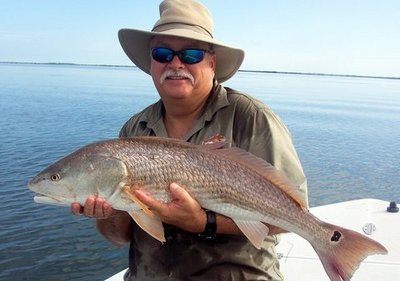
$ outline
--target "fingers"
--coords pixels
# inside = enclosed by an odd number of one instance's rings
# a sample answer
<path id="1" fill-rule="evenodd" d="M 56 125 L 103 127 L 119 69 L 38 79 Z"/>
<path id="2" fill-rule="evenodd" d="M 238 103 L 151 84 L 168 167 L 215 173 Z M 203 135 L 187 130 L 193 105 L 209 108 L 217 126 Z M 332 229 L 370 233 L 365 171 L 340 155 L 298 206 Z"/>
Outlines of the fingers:
<path id="1" fill-rule="evenodd" d="M 167 206 L 169 204 L 164 204 L 160 202 L 152 197 L 151 197 L 141 190 L 135 190 L 134 192 L 136 197 L 144 204 L 157 213 L 162 213 L 167 210 Z M 175 183 L 171 183 L 169 187 L 171 193 L 172 201 L 172 202 L 177 203 L 184 205 L 189 203 L 192 198 L 184 188 Z"/>
<path id="2" fill-rule="evenodd" d="M 174 225 L 187 231 L 192 232 L 201 232 L 204 228 L 205 222 L 206 220 L 204 211 L 200 205 L 189 193 L 185 188 L 175 183 L 171 183 L 169 187 L 172 199 L 169 203 L 161 203 L 144 192 L 140 190 L 134 190 L 135 195 L 144 205 L 148 206 L 152 213 L 158 216 L 163 222 Z"/>
<path id="3" fill-rule="evenodd" d="M 105 218 L 111 217 L 115 215 L 116 215 L 117 211 L 114 209 L 113 209 L 111 205 L 106 202 L 104 202 L 103 205 L 103 213 Z"/>
<path id="4" fill-rule="evenodd" d="M 83 207 L 78 203 L 72 203 L 71 206 L 71 212 L 75 215 L 80 215 L 83 211 Z"/>
<path id="5" fill-rule="evenodd" d="M 99 219 L 105 219 L 110 217 L 116 214 L 116 210 L 112 208 L 112 206 L 106 202 L 103 198 L 97 197 L 89 197 L 86 201 L 84 205 L 85 206 L 82 206 L 78 203 L 72 203 L 71 206 L 71 212 L 76 215 L 78 215 L 82 214 L 87 217 Z"/>
<path id="6" fill-rule="evenodd" d="M 182 187 L 175 183 L 171 183 L 169 187 L 173 200 L 175 200 L 181 202 L 189 202 L 194 199 L 192 199 L 192 198 L 186 190 Z"/>
<path id="7" fill-rule="evenodd" d="M 83 207 L 83 211 L 82 214 L 88 217 L 95 217 L 95 205 L 96 199 L 93 197 L 88 197 Z M 102 214 L 101 215 L 102 217 Z"/>
<path id="8" fill-rule="evenodd" d="M 163 204 L 158 201 L 155 199 L 147 195 L 147 194 L 140 190 L 135 190 L 134 193 L 137 198 L 138 199 L 151 210 L 156 212 L 160 212 L 163 208 Z"/>

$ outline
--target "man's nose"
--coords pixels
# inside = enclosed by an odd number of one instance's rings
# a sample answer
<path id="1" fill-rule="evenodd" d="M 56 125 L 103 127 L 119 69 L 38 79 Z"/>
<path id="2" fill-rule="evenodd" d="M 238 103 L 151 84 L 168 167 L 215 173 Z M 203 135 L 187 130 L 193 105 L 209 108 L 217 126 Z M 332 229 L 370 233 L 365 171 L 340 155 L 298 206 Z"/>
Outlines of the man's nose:
<path id="1" fill-rule="evenodd" d="M 169 64 L 170 67 L 175 68 L 182 68 L 184 67 L 184 63 L 181 61 L 177 55 L 175 55 L 172 60 Z"/>

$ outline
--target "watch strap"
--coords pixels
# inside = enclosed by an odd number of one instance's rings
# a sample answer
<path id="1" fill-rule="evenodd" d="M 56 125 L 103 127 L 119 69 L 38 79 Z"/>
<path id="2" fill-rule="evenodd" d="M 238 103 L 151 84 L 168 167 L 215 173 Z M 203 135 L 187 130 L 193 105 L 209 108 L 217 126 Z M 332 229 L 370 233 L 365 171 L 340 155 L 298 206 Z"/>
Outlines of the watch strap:
<path id="1" fill-rule="evenodd" d="M 216 239 L 217 224 L 216 223 L 216 213 L 210 210 L 208 210 L 206 209 L 205 211 L 207 219 L 207 223 L 206 223 L 204 231 L 197 235 L 202 239 L 208 241 L 212 241 Z"/>

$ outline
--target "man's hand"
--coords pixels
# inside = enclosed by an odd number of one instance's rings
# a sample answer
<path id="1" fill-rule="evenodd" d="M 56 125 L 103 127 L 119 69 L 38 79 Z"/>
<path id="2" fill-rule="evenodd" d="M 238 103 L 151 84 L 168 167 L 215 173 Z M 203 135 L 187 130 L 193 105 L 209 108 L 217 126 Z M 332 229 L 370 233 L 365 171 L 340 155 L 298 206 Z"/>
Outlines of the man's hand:
<path id="1" fill-rule="evenodd" d="M 156 215 L 160 217 L 163 222 L 176 226 L 189 232 L 197 233 L 201 233 L 204 231 L 207 219 L 205 212 L 196 200 L 182 187 L 173 182 L 169 187 L 172 197 L 172 201 L 168 203 L 164 204 L 149 196 L 145 192 L 138 190 L 134 191 L 136 197 L 143 203 L 150 208 L 151 211 Z M 235 235 L 243 235 L 243 234 L 234 222 L 228 217 L 216 213 L 217 229 L 217 233 Z M 270 235 L 286 232 L 281 229 L 271 225 L 267 225 L 270 229 Z"/>
<path id="2" fill-rule="evenodd" d="M 151 197 L 139 190 L 135 190 L 135 196 L 142 202 L 149 207 L 152 212 L 159 217 L 164 222 L 178 227 L 189 232 L 198 233 L 203 232 L 206 224 L 206 215 L 204 211 L 197 201 L 191 197 L 189 193 L 182 187 L 175 183 L 172 183 L 169 187 L 172 198 L 171 202 L 164 204 Z"/>
<path id="3" fill-rule="evenodd" d="M 88 217 L 99 219 L 106 219 L 116 215 L 118 212 L 117 210 L 113 209 L 111 205 L 106 202 L 103 198 L 97 197 L 89 197 L 86 201 L 84 205 L 85 206 L 82 206 L 78 203 L 72 203 L 71 206 L 71 212 L 76 215 L 78 215 L 82 214 Z"/>
<path id="4" fill-rule="evenodd" d="M 130 223 L 131 219 L 128 213 L 121 211 L 113 209 L 111 205 L 106 202 L 103 198 L 97 197 L 88 197 L 83 207 L 78 203 L 71 203 L 71 212 L 76 215 L 85 215 L 86 217 L 95 218 L 97 227 L 100 233 L 117 246 L 123 246 L 130 241 L 131 237 L 130 228 Z"/>

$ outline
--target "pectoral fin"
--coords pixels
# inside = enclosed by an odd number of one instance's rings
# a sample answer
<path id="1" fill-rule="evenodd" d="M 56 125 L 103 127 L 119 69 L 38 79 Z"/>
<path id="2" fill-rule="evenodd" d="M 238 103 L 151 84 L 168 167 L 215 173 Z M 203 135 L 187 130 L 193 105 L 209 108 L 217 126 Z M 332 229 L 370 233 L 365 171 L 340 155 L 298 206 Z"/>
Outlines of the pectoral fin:
<path id="1" fill-rule="evenodd" d="M 155 216 L 147 206 L 139 200 L 131 190 L 129 186 L 124 186 L 123 190 L 128 196 L 128 197 L 138 205 L 139 205 L 142 210 L 149 216 L 153 217 Z"/>
<path id="2" fill-rule="evenodd" d="M 268 235 L 269 231 L 269 228 L 264 224 L 258 221 L 248 221 L 233 219 L 234 222 L 253 245 L 258 249 L 260 249 L 262 244 L 264 240 Z"/>
<path id="3" fill-rule="evenodd" d="M 165 242 L 166 240 L 165 239 L 163 226 L 161 220 L 156 216 L 149 216 L 145 213 L 142 211 L 138 211 L 134 212 L 129 213 L 133 219 L 143 230 L 156 239 L 161 242 Z"/>

